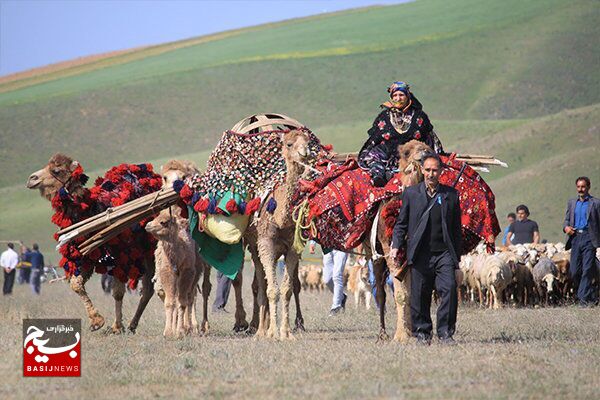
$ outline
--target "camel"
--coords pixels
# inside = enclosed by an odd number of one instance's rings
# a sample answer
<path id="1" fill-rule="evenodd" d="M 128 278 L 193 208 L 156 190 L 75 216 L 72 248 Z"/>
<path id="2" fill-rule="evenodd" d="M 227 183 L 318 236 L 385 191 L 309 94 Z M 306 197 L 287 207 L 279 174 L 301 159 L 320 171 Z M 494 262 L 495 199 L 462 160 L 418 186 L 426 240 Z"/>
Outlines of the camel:
<path id="1" fill-rule="evenodd" d="M 397 325 L 393 340 L 404 344 L 408 342 L 412 335 L 411 328 L 410 305 L 410 269 L 409 267 L 400 281 L 398 262 L 390 258 L 389 254 L 391 247 L 391 237 L 385 234 L 386 228 L 384 218 L 378 218 L 376 227 L 377 237 L 376 252 L 384 255 L 373 259 L 373 269 L 375 277 L 376 293 L 376 300 L 379 307 L 380 319 L 380 332 L 377 340 L 388 340 L 390 336 L 386 333 L 385 320 L 385 304 L 386 300 L 385 285 L 388 271 L 394 275 L 394 296 L 397 314 Z M 414 185 L 422 181 L 423 177 L 420 168 L 421 157 L 426 153 L 432 151 L 430 147 L 418 140 L 412 140 L 406 144 L 399 146 L 399 170 L 405 172 L 401 180 L 403 187 Z M 368 255 L 374 253 L 371 245 L 367 240 L 363 245 Z M 381 204 L 380 210 L 392 201 L 396 201 L 398 197 L 394 197 Z"/>
<path id="2" fill-rule="evenodd" d="M 160 286 L 159 295 L 162 290 L 165 310 L 165 328 L 163 333 L 165 337 L 173 336 L 180 338 L 187 334 L 199 332 L 195 311 L 196 287 L 202 272 L 211 269 L 199 256 L 194 242 L 190 235 L 188 221 L 169 208 L 161 211 L 157 217 L 146 225 L 146 230 L 159 240 L 155 253 L 157 282 Z M 208 322 L 203 320 L 203 325 Z"/>
<path id="3" fill-rule="evenodd" d="M 254 315 L 259 320 L 253 319 L 251 327 L 258 322 L 256 333 L 257 337 L 293 339 L 290 329 L 289 320 L 289 305 L 292 293 L 300 290 L 300 283 L 298 279 L 299 254 L 293 249 L 294 230 L 295 226 L 291 216 L 291 198 L 297 188 L 299 180 L 304 171 L 303 165 L 309 153 L 308 147 L 309 139 L 307 132 L 299 130 L 293 130 L 283 134 L 282 141 L 282 154 L 286 164 L 287 172 L 285 182 L 279 186 L 264 200 L 263 204 L 276 203 L 276 208 L 272 214 L 263 206 L 258 212 L 258 217 L 254 217 L 245 233 L 244 238 L 249 248 L 255 268 L 255 281 L 253 285 L 257 298 L 257 306 Z M 283 254 L 286 266 L 282 284 L 280 290 L 276 277 L 276 262 Z M 280 292 L 283 298 L 281 324 L 278 336 L 277 329 L 277 308 Z M 298 296 L 296 299 L 296 306 L 297 310 L 296 323 L 299 328 L 303 325 Z"/>
<path id="4" fill-rule="evenodd" d="M 171 160 L 161 167 L 161 173 L 163 180 L 163 187 L 171 187 L 176 180 L 184 180 L 199 173 L 199 169 L 192 161 Z M 233 330 L 239 332 L 247 330 L 249 325 L 246 320 L 246 313 L 243 306 L 242 289 L 243 280 L 241 270 L 232 282 L 236 300 L 235 322 Z M 203 270 L 202 292 L 203 300 L 203 318 L 200 327 L 200 331 L 205 334 L 208 333 L 209 328 L 208 317 L 208 300 L 212 287 L 210 280 L 211 266 L 202 259 L 198 254 L 197 257 L 204 267 Z M 157 286 L 160 287 L 159 276 L 156 277 Z"/>
<path id="5" fill-rule="evenodd" d="M 26 185 L 30 189 L 38 189 L 43 197 L 50 202 L 63 187 L 71 196 L 83 197 L 90 192 L 80 181 L 71 179 L 72 174 L 79 166 L 78 162 L 63 154 L 56 154 L 51 158 L 46 166 L 30 175 Z M 94 268 L 85 270 L 78 276 L 72 275 L 69 280 L 71 289 L 80 297 L 84 304 L 90 324 L 90 330 L 95 331 L 103 327 L 105 323 L 105 319 L 96 308 L 86 292 L 85 285 L 94 272 Z M 154 264 L 152 258 L 144 257 L 145 272 L 142 276 L 142 294 L 134 316 L 129 324 L 128 329 L 131 333 L 135 333 L 141 316 L 154 292 L 151 280 L 154 273 Z M 112 326 L 106 330 L 113 333 L 120 333 L 124 331 L 122 320 L 122 303 L 125 290 L 125 283 L 115 278 L 113 285 L 112 294 L 115 301 L 115 320 Z"/>

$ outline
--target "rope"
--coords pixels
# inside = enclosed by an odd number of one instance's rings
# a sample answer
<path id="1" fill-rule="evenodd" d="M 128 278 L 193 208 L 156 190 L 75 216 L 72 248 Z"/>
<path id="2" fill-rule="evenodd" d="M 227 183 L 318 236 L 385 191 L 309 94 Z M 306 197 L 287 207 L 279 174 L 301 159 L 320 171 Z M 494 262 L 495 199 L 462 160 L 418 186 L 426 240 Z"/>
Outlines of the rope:
<path id="1" fill-rule="evenodd" d="M 303 230 L 310 230 L 309 236 L 315 237 L 317 233 L 316 226 L 312 220 L 307 223 L 309 224 L 303 225 L 303 221 L 307 218 L 309 210 L 308 200 L 306 198 L 301 204 L 295 207 L 292 213 L 292 219 L 295 224 L 294 235 L 294 239 L 293 246 L 297 253 L 301 254 L 307 244 L 308 239 L 303 236 L 302 233 Z"/>

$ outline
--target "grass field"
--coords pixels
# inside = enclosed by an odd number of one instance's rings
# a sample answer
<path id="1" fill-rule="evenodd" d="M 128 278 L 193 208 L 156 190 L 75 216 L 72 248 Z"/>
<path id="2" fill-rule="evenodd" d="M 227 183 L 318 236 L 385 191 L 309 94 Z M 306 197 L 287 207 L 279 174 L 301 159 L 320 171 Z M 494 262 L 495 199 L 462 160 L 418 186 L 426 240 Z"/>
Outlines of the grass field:
<path id="1" fill-rule="evenodd" d="M 13 297 L 0 301 L 0 334 L 3 338 L 0 348 L 2 353 L 0 397 L 7 399 L 52 398 L 274 398 L 463 398 L 568 398 L 589 399 L 597 397 L 600 368 L 600 308 L 586 309 L 571 306 L 559 308 L 483 310 L 470 306 L 459 307 L 457 346 L 445 348 L 434 341 L 431 347 L 401 346 L 395 343 L 376 343 L 378 320 L 375 312 L 356 311 L 351 303 L 346 313 L 337 317 L 327 317 L 331 296 L 328 292 L 301 292 L 307 332 L 295 336 L 297 340 L 290 342 L 258 341 L 244 335 L 232 334 L 233 314 L 210 315 L 211 331 L 207 337 L 188 337 L 179 341 L 162 339 L 163 312 L 161 303 L 156 297 L 151 300 L 136 335 L 114 336 L 87 332 L 87 319 L 82 320 L 82 378 L 22 378 L 22 318 L 79 318 L 84 316 L 84 310 L 77 297 L 62 283 L 42 286 L 42 297 L 32 297 L 27 286 L 17 286 Z M 110 324 L 113 314 L 112 298 L 101 293 L 97 279 L 90 284 L 89 291 Z M 128 294 L 124 302 L 125 318 L 131 317 L 138 297 Z M 247 286 L 244 293 L 246 310 L 252 305 Z M 388 323 L 395 324 L 395 311 L 388 310 Z"/>

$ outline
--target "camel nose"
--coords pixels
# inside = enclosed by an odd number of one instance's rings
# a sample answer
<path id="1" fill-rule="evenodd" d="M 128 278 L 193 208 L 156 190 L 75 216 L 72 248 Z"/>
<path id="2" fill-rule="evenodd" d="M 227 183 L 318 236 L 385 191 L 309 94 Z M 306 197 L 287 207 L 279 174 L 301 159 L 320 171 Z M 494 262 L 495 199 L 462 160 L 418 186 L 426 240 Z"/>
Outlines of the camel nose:
<path id="1" fill-rule="evenodd" d="M 27 188 L 32 189 L 38 186 L 40 183 L 41 182 L 38 176 L 34 173 L 35 174 L 30 175 L 27 181 Z"/>

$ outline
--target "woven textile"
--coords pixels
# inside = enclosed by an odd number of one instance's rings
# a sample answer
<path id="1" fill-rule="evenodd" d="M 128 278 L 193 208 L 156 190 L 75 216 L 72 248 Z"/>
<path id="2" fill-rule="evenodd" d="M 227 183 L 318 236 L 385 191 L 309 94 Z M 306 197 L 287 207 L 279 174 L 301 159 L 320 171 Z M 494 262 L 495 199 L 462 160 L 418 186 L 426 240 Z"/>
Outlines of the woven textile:
<path id="1" fill-rule="evenodd" d="M 194 192 L 192 206 L 200 199 L 215 199 L 217 203 L 230 192 L 242 199 L 247 200 L 269 193 L 286 179 L 286 166 L 282 154 L 282 135 L 288 131 L 271 131 L 252 134 L 241 134 L 226 130 L 209 158 L 206 170 L 201 174 L 192 178 L 188 184 Z M 322 149 L 319 139 L 309 130 L 305 129 L 309 136 L 309 164 L 314 164 Z"/>
<path id="2" fill-rule="evenodd" d="M 316 240 L 324 247 L 347 251 L 361 243 L 371 228 L 379 202 L 397 198 L 384 207 L 382 215 L 386 228 L 386 232 L 390 237 L 400 205 L 399 196 L 402 192 L 401 181 L 402 173 L 397 173 L 384 188 L 373 187 L 370 182 L 368 173 L 359 169 L 354 161 L 349 161 L 342 165 L 330 167 L 328 172 L 315 181 L 303 184 L 304 191 L 296 200 L 297 204 L 303 198 L 309 198 L 309 217 L 315 224 L 317 235 L 310 238 Z M 457 160 L 454 155 L 441 157 L 444 164 L 439 183 L 454 187 L 459 191 L 462 217 L 463 254 L 473 250 L 481 240 L 485 241 L 489 250 L 493 250 L 495 238 L 500 232 L 499 224 L 495 212 L 495 197 L 488 185 L 472 168 Z"/>

